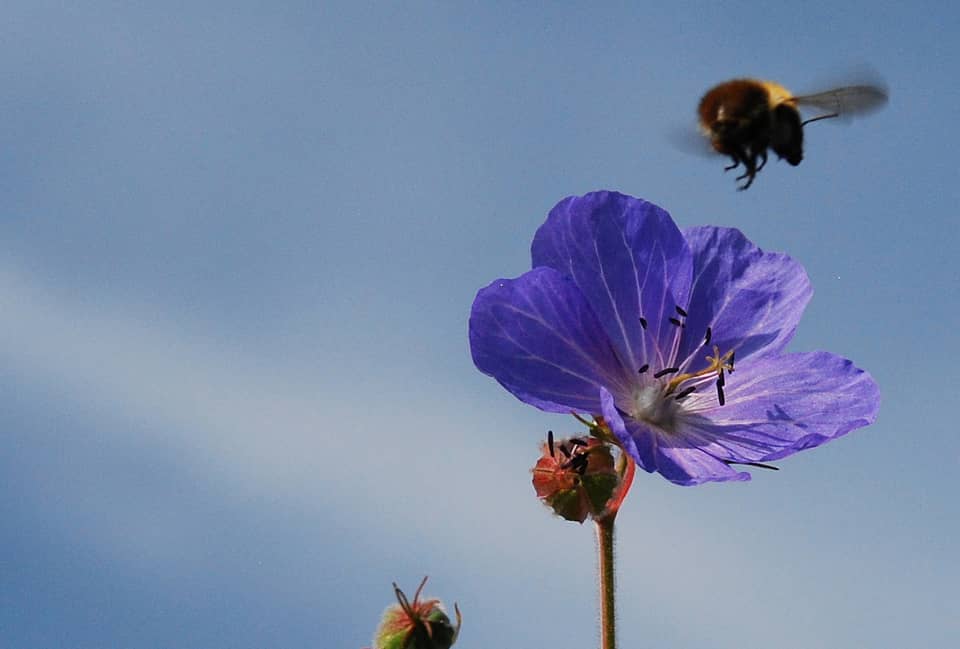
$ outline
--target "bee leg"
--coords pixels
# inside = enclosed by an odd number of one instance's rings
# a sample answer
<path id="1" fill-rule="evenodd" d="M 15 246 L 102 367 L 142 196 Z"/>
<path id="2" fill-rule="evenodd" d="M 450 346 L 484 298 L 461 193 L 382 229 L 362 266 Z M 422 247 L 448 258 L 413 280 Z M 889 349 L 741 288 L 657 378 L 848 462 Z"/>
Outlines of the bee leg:
<path id="1" fill-rule="evenodd" d="M 756 168 L 756 172 L 759 172 L 765 165 L 768 159 L 767 150 L 763 149 L 759 154 L 760 160 L 760 164 Z"/>
<path id="2" fill-rule="evenodd" d="M 722 169 L 725 171 L 730 171 L 731 169 L 735 169 L 740 166 L 740 163 L 747 159 L 742 148 L 738 147 L 727 146 L 725 152 L 733 162 Z"/>
<path id="3" fill-rule="evenodd" d="M 752 181 L 758 170 L 755 157 L 750 159 L 744 159 L 745 171 L 735 179 L 739 181 L 748 178 Z"/>
<path id="4" fill-rule="evenodd" d="M 741 164 L 747 165 L 748 158 L 747 151 L 743 148 L 732 143 L 728 142 L 724 147 L 725 151 L 732 161 L 732 164 L 725 166 L 724 171 L 726 172 L 736 168 Z"/>
<path id="5" fill-rule="evenodd" d="M 755 177 L 758 170 L 757 163 L 758 154 L 752 151 L 749 158 L 744 158 L 744 164 L 746 168 L 745 172 L 736 178 L 737 181 L 746 179 L 746 183 L 738 187 L 738 191 L 743 191 L 750 187 Z"/>

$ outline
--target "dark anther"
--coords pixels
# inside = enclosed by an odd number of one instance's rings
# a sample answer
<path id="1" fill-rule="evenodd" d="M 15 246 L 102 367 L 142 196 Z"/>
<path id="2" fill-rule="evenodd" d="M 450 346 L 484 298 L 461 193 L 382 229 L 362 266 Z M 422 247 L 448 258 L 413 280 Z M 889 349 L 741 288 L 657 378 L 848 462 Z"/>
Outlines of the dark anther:
<path id="1" fill-rule="evenodd" d="M 549 430 L 547 436 L 547 440 L 549 452 L 551 457 L 555 457 L 555 451 L 554 438 L 552 430 Z"/>
<path id="2" fill-rule="evenodd" d="M 645 373 L 649 368 L 649 364 L 645 364 L 639 368 L 638 373 L 641 374 Z"/>
<path id="3" fill-rule="evenodd" d="M 771 465 L 755 462 L 738 462 L 732 461 L 722 460 L 725 464 L 730 465 L 742 465 L 778 471 L 779 467 Z"/>
<path id="4" fill-rule="evenodd" d="M 708 326 L 706 330 L 704 345 L 709 345 L 712 335 L 712 331 L 711 327 Z"/>
<path id="5" fill-rule="evenodd" d="M 675 401 L 680 401 L 687 397 L 696 390 L 696 386 L 690 386 L 675 396 Z"/>
<path id="6" fill-rule="evenodd" d="M 566 443 L 561 443 L 558 447 L 565 457 L 570 458 L 572 454 L 568 448 Z"/>
<path id="7" fill-rule="evenodd" d="M 660 378 L 665 375 L 675 373 L 679 371 L 679 367 L 669 367 L 659 371 L 654 374 L 654 378 Z"/>
<path id="8" fill-rule="evenodd" d="M 725 386 L 725 377 L 724 372 L 722 369 L 719 371 L 719 375 L 717 380 L 717 384 L 722 387 Z"/>
<path id="9" fill-rule="evenodd" d="M 561 469 L 572 469 L 583 476 L 588 465 L 588 456 L 585 454 L 579 454 L 574 456 L 569 460 L 561 465 Z"/>
<path id="10" fill-rule="evenodd" d="M 687 317 L 687 312 L 679 306 L 675 307 L 677 313 L 681 316 L 683 317 Z"/>
<path id="11" fill-rule="evenodd" d="M 730 355 L 729 364 L 729 369 L 732 373 L 734 371 L 734 367 L 735 351 L 731 351 Z"/>
<path id="12" fill-rule="evenodd" d="M 669 320 L 670 323 L 678 327 L 682 327 L 684 326 L 679 319 L 670 317 Z"/>
<path id="13" fill-rule="evenodd" d="M 718 396 L 719 405 L 725 405 L 725 398 L 722 381 L 718 379 L 716 384 Z"/>
<path id="14" fill-rule="evenodd" d="M 645 330 L 647 329 L 647 321 L 642 315 L 639 319 L 642 328 Z"/>
<path id="15" fill-rule="evenodd" d="M 572 444 L 576 446 L 585 447 L 589 444 L 584 438 L 574 438 L 570 438 L 569 441 Z"/>

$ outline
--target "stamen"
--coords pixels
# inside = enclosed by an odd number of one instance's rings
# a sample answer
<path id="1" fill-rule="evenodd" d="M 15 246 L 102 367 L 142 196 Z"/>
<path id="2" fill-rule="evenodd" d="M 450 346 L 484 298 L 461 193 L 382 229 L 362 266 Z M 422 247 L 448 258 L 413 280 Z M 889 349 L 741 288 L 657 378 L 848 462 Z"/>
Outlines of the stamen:
<path id="1" fill-rule="evenodd" d="M 712 331 L 711 327 L 708 326 L 706 330 L 705 339 L 703 344 L 705 345 L 709 345 L 712 335 Z"/>
<path id="2" fill-rule="evenodd" d="M 669 367 L 656 372 L 653 376 L 658 379 L 665 375 L 675 373 L 679 371 L 680 367 Z"/>
<path id="3" fill-rule="evenodd" d="M 571 453 L 568 448 L 566 444 L 560 444 L 559 447 L 558 447 L 563 454 L 566 458 L 570 458 L 572 454 Z"/>
<path id="4" fill-rule="evenodd" d="M 645 364 L 639 368 L 638 373 L 641 374 L 645 373 L 649 368 L 649 364 Z"/>
<path id="5" fill-rule="evenodd" d="M 723 385 L 720 379 L 718 379 L 716 384 L 718 396 L 719 405 L 725 405 L 725 397 L 723 389 Z"/>
<path id="6" fill-rule="evenodd" d="M 729 355 L 729 371 L 732 372 L 734 371 L 735 350 L 731 350 L 730 354 Z"/>
<path id="7" fill-rule="evenodd" d="M 741 465 L 750 466 L 772 470 L 777 471 L 779 470 L 779 467 L 774 466 L 757 462 L 739 462 L 724 460 L 721 461 L 728 465 Z"/>
<path id="8" fill-rule="evenodd" d="M 681 316 L 683 317 L 687 317 L 688 316 L 687 312 L 678 305 L 675 308 L 677 313 Z"/>
<path id="9" fill-rule="evenodd" d="M 550 455 L 555 458 L 555 451 L 554 438 L 552 430 L 548 430 L 547 438 L 547 442 Z"/>
<path id="10" fill-rule="evenodd" d="M 586 470 L 588 466 L 588 457 L 585 453 L 577 456 L 571 461 L 571 465 L 578 474 L 584 475 Z"/>
<path id="11" fill-rule="evenodd" d="M 721 368 L 718 375 L 717 384 L 722 387 L 725 386 L 725 377 L 723 369 Z"/>
<path id="12" fill-rule="evenodd" d="M 647 328 L 647 321 L 644 317 L 640 316 L 639 321 L 641 326 L 645 331 Z"/>
<path id="13" fill-rule="evenodd" d="M 718 376 L 725 370 L 731 370 L 728 360 L 733 353 L 732 350 L 722 355 L 717 345 L 713 345 L 713 349 L 714 355 L 705 357 L 709 364 L 706 368 L 690 373 L 681 373 L 674 377 L 670 380 L 664 393 L 666 395 L 670 395 L 680 388 L 682 384 L 691 380 L 699 382 L 702 376 L 705 380 L 707 377 Z M 666 369 L 654 376 L 658 376 L 669 371 Z M 718 382 L 721 389 L 723 385 L 723 378 Z"/>
<path id="14" fill-rule="evenodd" d="M 569 441 L 572 444 L 576 446 L 585 447 L 588 445 L 588 442 L 582 438 L 578 438 L 570 438 Z"/>
<path id="15" fill-rule="evenodd" d="M 680 401 L 687 397 L 692 393 L 696 391 L 696 386 L 690 386 L 674 397 L 676 401 Z"/>
<path id="16" fill-rule="evenodd" d="M 685 327 L 685 325 L 678 319 L 672 317 L 668 319 L 671 324 L 678 327 Z"/>
<path id="17" fill-rule="evenodd" d="M 569 460 L 561 465 L 560 469 L 574 469 L 578 474 L 583 475 L 588 465 L 588 456 L 585 454 L 577 454 Z"/>

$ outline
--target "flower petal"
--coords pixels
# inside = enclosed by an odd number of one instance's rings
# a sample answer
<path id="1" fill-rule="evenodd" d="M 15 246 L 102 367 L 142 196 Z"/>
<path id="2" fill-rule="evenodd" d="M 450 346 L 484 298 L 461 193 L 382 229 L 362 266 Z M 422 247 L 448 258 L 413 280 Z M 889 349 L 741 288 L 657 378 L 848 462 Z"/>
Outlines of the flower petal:
<path id="1" fill-rule="evenodd" d="M 736 358 L 743 359 L 752 354 L 778 353 L 793 336 L 802 314 L 812 294 L 812 287 L 802 266 L 785 254 L 764 252 L 753 244 L 739 230 L 704 226 L 685 230 L 684 234 L 694 257 L 694 275 L 684 337 L 678 353 L 679 366 L 691 361 L 690 369 L 697 369 L 706 362 L 694 355 L 703 344 L 707 327 L 711 328 L 712 345 L 718 345 L 723 352 L 736 349 Z"/>
<path id="2" fill-rule="evenodd" d="M 573 282 L 551 268 L 537 268 L 516 279 L 499 279 L 479 291 L 473 304 L 469 324 L 470 343 L 474 363 L 481 371 L 493 377 L 522 401 L 551 412 L 583 411 L 593 413 L 599 411 L 600 387 L 606 386 L 615 393 L 624 393 L 626 383 L 623 371 L 595 315 Z"/>
<path id="3" fill-rule="evenodd" d="M 639 466 L 648 472 L 656 472 L 656 436 L 652 431 L 641 426 L 634 420 L 629 418 L 625 420 L 617 409 L 613 395 L 605 389 L 601 389 L 601 414 L 615 436 L 620 442 L 623 450 L 634 459 Z M 631 425 L 629 430 L 627 425 L 628 420 Z"/>
<path id="4" fill-rule="evenodd" d="M 701 447 L 715 457 L 730 461 L 762 462 L 783 458 L 801 450 L 814 447 L 874 421 L 880 404 L 879 388 L 868 373 L 854 366 L 851 361 L 826 352 L 809 352 L 762 358 L 740 365 L 725 381 L 725 405 L 687 414 L 679 427 L 687 443 Z"/>
<path id="5" fill-rule="evenodd" d="M 667 480 L 682 486 L 692 486 L 714 481 L 743 481 L 750 480 L 751 476 L 748 472 L 738 471 L 709 453 L 699 448 L 679 446 L 665 446 L 661 437 L 661 443 L 658 449 L 657 461 L 658 465 L 657 469 Z"/>
<path id="6" fill-rule="evenodd" d="M 667 212 L 648 202 L 613 192 L 598 192 L 579 197 L 570 197 L 557 204 L 537 232 L 532 245 L 533 267 L 548 266 L 572 278 L 596 314 L 623 366 L 634 372 L 644 364 L 664 367 L 679 335 L 679 328 L 669 321 L 676 316 L 676 306 L 687 304 L 692 274 L 692 257 L 685 240 Z"/>

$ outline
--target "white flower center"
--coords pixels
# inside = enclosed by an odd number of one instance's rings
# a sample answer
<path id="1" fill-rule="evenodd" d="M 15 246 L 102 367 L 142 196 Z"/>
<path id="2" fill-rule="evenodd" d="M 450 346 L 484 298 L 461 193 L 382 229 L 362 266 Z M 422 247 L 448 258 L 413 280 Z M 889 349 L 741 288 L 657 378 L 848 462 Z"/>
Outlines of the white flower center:
<path id="1" fill-rule="evenodd" d="M 671 431 L 675 429 L 676 416 L 681 407 L 680 403 L 665 394 L 665 383 L 658 382 L 640 387 L 636 392 L 634 396 L 635 409 L 632 415 L 637 419 L 653 425 L 666 431 Z"/>
<path id="2" fill-rule="evenodd" d="M 701 407 L 704 402 L 698 391 L 714 383 L 719 404 L 724 405 L 725 372 L 734 372 L 734 350 L 722 354 L 717 346 L 713 346 L 713 356 L 707 356 L 708 366 L 696 372 L 680 372 L 680 368 L 676 367 L 665 368 L 641 380 L 633 395 L 633 408 L 631 414 L 634 418 L 667 432 L 676 431 L 679 418 L 685 409 L 686 399 L 693 397 L 691 401 L 694 408 Z M 649 365 L 644 365 L 638 372 L 643 376 L 649 369 Z"/>

